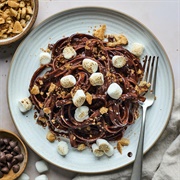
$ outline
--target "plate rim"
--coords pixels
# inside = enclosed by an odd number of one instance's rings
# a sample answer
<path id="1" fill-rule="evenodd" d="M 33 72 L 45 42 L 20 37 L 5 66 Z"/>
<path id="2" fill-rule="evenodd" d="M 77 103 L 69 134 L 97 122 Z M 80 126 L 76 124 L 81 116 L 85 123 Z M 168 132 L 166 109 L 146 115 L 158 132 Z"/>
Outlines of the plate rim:
<path id="1" fill-rule="evenodd" d="M 129 18 L 136 22 L 144 28 L 159 44 L 161 49 L 162 49 L 163 53 L 166 57 L 168 65 L 168 66 L 170 69 L 170 74 L 172 82 L 172 95 L 171 93 L 172 98 L 168 116 L 167 117 L 166 123 L 165 123 L 163 128 L 160 134 L 156 138 L 156 139 L 151 145 L 143 154 L 146 154 L 157 142 L 162 135 L 167 126 L 169 122 L 172 111 L 173 106 L 174 102 L 175 91 L 174 72 L 173 74 L 172 66 L 170 62 L 170 60 L 164 48 L 161 43 L 152 31 L 145 26 L 145 25 L 135 18 L 123 12 L 116 10 L 112 8 L 101 7 L 95 6 L 85 6 L 81 7 L 78 7 L 66 9 L 67 10 L 60 11 L 48 17 L 41 22 L 35 27 L 32 30 L 26 37 L 31 36 L 32 33 L 42 25 L 51 19 L 54 19 L 54 17 L 58 17 L 62 14 L 66 14 L 71 11 L 72 12 L 79 10 L 91 9 L 91 11 L 95 9 L 107 11 L 110 11 L 114 13 L 120 14 Z M 18 128 L 13 117 L 11 107 L 10 109 L 9 88 L 9 81 L 12 65 L 14 61 L 16 54 L 25 41 L 26 39 L 25 37 L 18 46 L 13 56 L 11 61 L 7 79 L 7 100 L 10 113 L 12 119 L 15 126 L 22 138 L 33 152 L 35 153 L 43 159 L 44 159 L 51 164 L 52 164 L 57 167 L 61 168 L 68 171 L 79 173 L 94 174 L 98 174 L 107 172 L 111 172 L 125 167 L 129 165 L 135 161 L 133 160 L 132 160 L 128 163 L 119 167 L 108 169 L 110 170 L 102 170 L 95 172 L 89 172 L 75 170 L 60 166 L 56 164 L 45 158 L 31 146 L 29 142 L 27 142 L 20 130 Z"/>

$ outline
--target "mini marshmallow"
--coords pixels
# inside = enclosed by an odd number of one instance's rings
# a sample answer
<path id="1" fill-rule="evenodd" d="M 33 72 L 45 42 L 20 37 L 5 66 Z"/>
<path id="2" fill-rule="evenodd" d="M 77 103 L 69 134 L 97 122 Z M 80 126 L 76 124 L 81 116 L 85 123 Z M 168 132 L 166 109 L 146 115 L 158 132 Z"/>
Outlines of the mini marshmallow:
<path id="1" fill-rule="evenodd" d="M 38 176 L 34 179 L 37 180 L 48 180 L 48 177 L 44 174 Z"/>
<path id="2" fill-rule="evenodd" d="M 102 73 L 98 72 L 91 74 L 90 78 L 89 79 L 92 86 L 94 86 L 103 85 L 104 83 L 104 77 Z"/>
<path id="3" fill-rule="evenodd" d="M 46 52 L 41 52 L 39 56 L 41 66 L 42 65 L 49 64 L 51 61 L 51 57 L 50 53 Z"/>
<path id="4" fill-rule="evenodd" d="M 107 145 L 109 146 L 109 150 L 104 151 L 104 153 L 108 156 L 112 156 L 114 153 L 114 148 L 111 144 Z"/>
<path id="5" fill-rule="evenodd" d="M 81 122 L 85 121 L 84 120 L 89 118 L 89 113 L 88 115 L 89 109 L 87 106 L 80 106 L 82 107 L 78 107 L 75 111 L 74 119 L 75 117 L 76 121 Z"/>
<path id="6" fill-rule="evenodd" d="M 94 143 L 93 145 L 92 143 L 92 149 L 93 153 L 96 157 L 100 157 L 104 155 L 104 152 L 98 148 L 100 147 L 96 146 L 98 145 Z"/>
<path id="7" fill-rule="evenodd" d="M 60 141 L 57 146 L 57 150 L 59 154 L 63 156 L 67 155 L 69 151 L 68 144 L 64 141 Z"/>
<path id="8" fill-rule="evenodd" d="M 110 149 L 108 141 L 107 141 L 104 139 L 98 139 L 97 138 L 96 143 L 100 150 L 104 151 L 105 152 L 106 151 L 107 153 Z"/>
<path id="9" fill-rule="evenodd" d="M 107 140 L 103 139 L 97 139 L 96 141 L 97 147 L 98 145 L 99 150 L 103 151 L 107 156 L 112 156 L 114 153 L 114 148 L 113 147 Z"/>
<path id="10" fill-rule="evenodd" d="M 18 104 L 19 110 L 24 113 L 28 111 L 32 108 L 32 104 L 31 100 L 27 97 L 22 99 L 18 102 Z"/>
<path id="11" fill-rule="evenodd" d="M 76 84 L 76 80 L 74 76 L 72 75 L 68 75 L 63 77 L 60 79 L 60 81 L 61 85 L 65 88 L 70 88 L 74 86 Z"/>
<path id="12" fill-rule="evenodd" d="M 83 90 L 77 90 L 72 99 L 73 103 L 76 107 L 78 107 L 82 106 L 86 99 L 86 96 Z"/>
<path id="13" fill-rule="evenodd" d="M 112 62 L 113 66 L 117 68 L 119 68 L 123 67 L 126 63 L 126 58 L 123 56 L 115 55 L 114 57 L 113 55 Z"/>
<path id="14" fill-rule="evenodd" d="M 64 48 L 62 53 L 63 53 L 64 58 L 69 60 L 70 59 L 76 56 L 77 54 L 75 50 L 74 50 L 72 46 L 68 46 Z"/>
<path id="15" fill-rule="evenodd" d="M 90 73 L 95 73 L 98 69 L 98 63 L 90 59 L 86 58 L 82 61 L 82 65 L 84 69 L 85 69 Z"/>
<path id="16" fill-rule="evenodd" d="M 144 46 L 142 44 L 138 43 L 133 43 L 132 45 L 131 52 L 135 55 L 139 57 L 140 56 L 141 56 L 144 50 Z"/>
<path id="17" fill-rule="evenodd" d="M 121 96 L 122 92 L 122 88 L 116 83 L 112 83 L 108 88 L 107 92 L 110 97 L 114 99 L 117 99 Z"/>
<path id="18" fill-rule="evenodd" d="M 21 176 L 16 180 L 29 180 L 30 178 L 26 173 L 22 173 Z"/>
<path id="19" fill-rule="evenodd" d="M 35 164 L 36 169 L 39 173 L 43 173 L 47 171 L 48 171 L 48 167 L 47 163 L 43 160 L 39 160 L 41 161 L 37 161 Z"/>

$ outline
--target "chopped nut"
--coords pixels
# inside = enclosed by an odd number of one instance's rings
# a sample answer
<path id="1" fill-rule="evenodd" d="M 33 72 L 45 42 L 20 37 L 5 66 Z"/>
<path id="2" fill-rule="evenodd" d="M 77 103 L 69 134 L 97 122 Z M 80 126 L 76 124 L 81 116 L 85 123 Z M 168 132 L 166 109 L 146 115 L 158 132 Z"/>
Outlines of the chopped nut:
<path id="1" fill-rule="evenodd" d="M 51 142 L 54 142 L 56 138 L 56 136 L 50 131 L 49 131 L 46 136 L 46 139 Z"/>
<path id="2" fill-rule="evenodd" d="M 26 21 L 23 19 L 22 20 L 21 18 L 20 23 L 23 28 L 26 26 Z"/>
<path id="3" fill-rule="evenodd" d="M 30 92 L 32 92 L 30 93 L 36 95 L 40 93 L 39 88 L 37 85 L 34 85 L 31 90 Z"/>
<path id="4" fill-rule="evenodd" d="M 44 108 L 43 110 L 45 114 L 50 114 L 51 112 L 50 108 Z"/>
<path id="5" fill-rule="evenodd" d="M 142 70 L 140 68 L 137 72 L 137 74 L 142 74 Z"/>
<path id="6" fill-rule="evenodd" d="M 19 7 L 22 7 L 20 8 L 25 7 L 25 3 L 26 2 L 22 1 L 19 3 Z"/>
<path id="7" fill-rule="evenodd" d="M 101 107 L 100 109 L 100 113 L 103 114 L 107 113 L 108 112 L 108 108 L 104 107 Z"/>
<path id="8" fill-rule="evenodd" d="M 10 13 L 10 16 L 16 17 L 18 13 L 17 11 L 12 8 L 9 9 Z"/>
<path id="9" fill-rule="evenodd" d="M 31 14 L 33 14 L 32 7 L 31 6 L 27 6 L 27 14 L 33 15 Z"/>
<path id="10" fill-rule="evenodd" d="M 122 138 L 122 139 L 118 141 L 122 146 L 128 146 L 130 142 L 129 139 L 125 138 Z"/>
<path id="11" fill-rule="evenodd" d="M 122 150 L 123 146 L 128 146 L 130 142 L 129 139 L 125 138 L 123 138 L 117 142 L 117 147 L 118 151 L 122 154 Z"/>
<path id="12" fill-rule="evenodd" d="M 120 153 L 121 155 L 122 153 L 122 146 L 120 142 L 118 140 L 117 147 L 117 148 Z"/>
<path id="13" fill-rule="evenodd" d="M 22 32 L 23 30 L 23 29 L 19 21 L 16 21 L 14 24 L 13 31 L 11 32 L 18 34 Z"/>
<path id="14" fill-rule="evenodd" d="M 38 120 L 42 122 L 43 123 L 44 123 L 48 120 L 44 117 L 38 117 Z"/>
<path id="15" fill-rule="evenodd" d="M 29 21 L 31 17 L 30 15 L 26 15 L 25 19 L 27 20 L 25 21 Z"/>
<path id="16" fill-rule="evenodd" d="M 140 87 L 144 87 L 145 86 L 149 88 L 150 87 L 150 83 L 148 83 L 145 81 L 141 81 L 139 84 Z"/>
<path id="17" fill-rule="evenodd" d="M 86 100 L 90 106 L 92 103 L 92 95 L 88 92 L 86 92 Z"/>
<path id="18" fill-rule="evenodd" d="M 19 3 L 16 2 L 12 0 L 8 0 L 8 6 L 9 6 L 13 8 L 18 8 L 19 7 Z"/>
<path id="19" fill-rule="evenodd" d="M 13 29 L 10 27 L 9 28 L 7 32 L 6 31 L 7 34 L 11 33 Z"/>
<path id="20" fill-rule="evenodd" d="M 108 41 L 107 46 L 114 47 L 118 45 L 127 45 L 128 43 L 128 42 L 127 38 L 123 35 L 108 35 L 108 37 L 113 38 L 113 42 L 109 42 Z"/>
<path id="21" fill-rule="evenodd" d="M 21 13 L 21 17 L 22 19 L 25 18 L 26 14 L 26 7 L 23 7 Z"/>
<path id="22" fill-rule="evenodd" d="M 104 39 L 104 37 L 106 29 L 106 25 L 101 25 L 100 28 L 94 31 L 93 35 L 98 38 L 102 40 Z"/>
<path id="23" fill-rule="evenodd" d="M 53 92 L 55 90 L 56 86 L 55 84 L 51 83 L 49 88 L 48 91 L 49 92 Z"/>
<path id="24" fill-rule="evenodd" d="M 5 22 L 5 18 L 4 20 L 1 16 L 0 19 L 0 24 L 4 24 Z"/>
<path id="25" fill-rule="evenodd" d="M 39 84 L 42 85 L 43 85 L 43 81 L 41 80 L 39 80 Z"/>
<path id="26" fill-rule="evenodd" d="M 81 145 L 78 145 L 77 149 L 78 151 L 82 151 L 87 148 L 86 147 L 84 144 L 80 144 Z"/>

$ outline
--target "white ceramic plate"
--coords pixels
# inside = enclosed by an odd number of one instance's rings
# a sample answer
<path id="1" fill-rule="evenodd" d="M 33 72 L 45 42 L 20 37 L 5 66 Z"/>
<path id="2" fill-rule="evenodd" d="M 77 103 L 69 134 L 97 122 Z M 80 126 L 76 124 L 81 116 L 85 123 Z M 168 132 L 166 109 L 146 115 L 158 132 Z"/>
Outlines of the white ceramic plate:
<path id="1" fill-rule="evenodd" d="M 77 32 L 92 34 L 94 27 L 103 24 L 107 24 L 107 33 L 111 34 L 122 33 L 126 35 L 129 41 L 128 49 L 135 42 L 142 43 L 145 47 L 144 55 L 154 55 L 159 56 L 159 67 L 158 67 L 156 95 L 157 99 L 153 106 L 147 111 L 147 121 L 144 148 L 144 152 L 146 152 L 150 149 L 160 136 L 167 124 L 172 107 L 174 90 L 173 77 L 170 63 L 166 54 L 159 42 L 150 31 L 134 19 L 122 13 L 107 9 L 91 7 L 68 10 L 57 14 L 47 19 L 31 32 L 18 48 L 13 58 L 9 74 L 8 85 L 8 95 L 9 107 L 14 121 L 17 128 L 24 139 L 33 150 L 43 158 L 55 165 L 69 170 L 78 172 L 95 173 L 105 172 L 122 167 L 134 161 L 140 127 L 140 117 L 136 122 L 136 123 L 128 128 L 124 136 L 130 139 L 130 145 L 123 148 L 123 153 L 122 155 L 116 150 L 114 155 L 109 158 L 105 156 L 101 158 L 96 158 L 88 149 L 82 152 L 70 149 L 68 156 L 63 157 L 58 154 L 56 150 L 57 143 L 49 143 L 46 139 L 46 131 L 48 131 L 35 123 L 34 116 L 34 111 L 32 110 L 25 115 L 20 112 L 17 105 L 18 102 L 21 98 L 29 96 L 28 88 L 30 80 L 34 72 L 39 66 L 39 60 L 40 48 L 46 48 L 49 43 L 54 43 L 64 36 L 68 36 Z M 132 157 L 128 157 L 128 152 L 132 152 Z"/>

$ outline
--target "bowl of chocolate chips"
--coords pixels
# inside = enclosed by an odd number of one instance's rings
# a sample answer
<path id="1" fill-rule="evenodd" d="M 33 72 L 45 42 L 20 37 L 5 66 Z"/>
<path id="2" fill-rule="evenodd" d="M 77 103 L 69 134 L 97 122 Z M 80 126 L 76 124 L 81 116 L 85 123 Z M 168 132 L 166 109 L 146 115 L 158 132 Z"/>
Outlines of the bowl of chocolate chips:
<path id="1" fill-rule="evenodd" d="M 15 179 L 20 176 L 23 172 L 26 166 L 28 158 L 28 155 L 26 147 L 22 140 L 15 134 L 14 133 L 7 130 L 4 130 L 0 129 L 0 180 L 2 179 L 4 180 Z"/>

